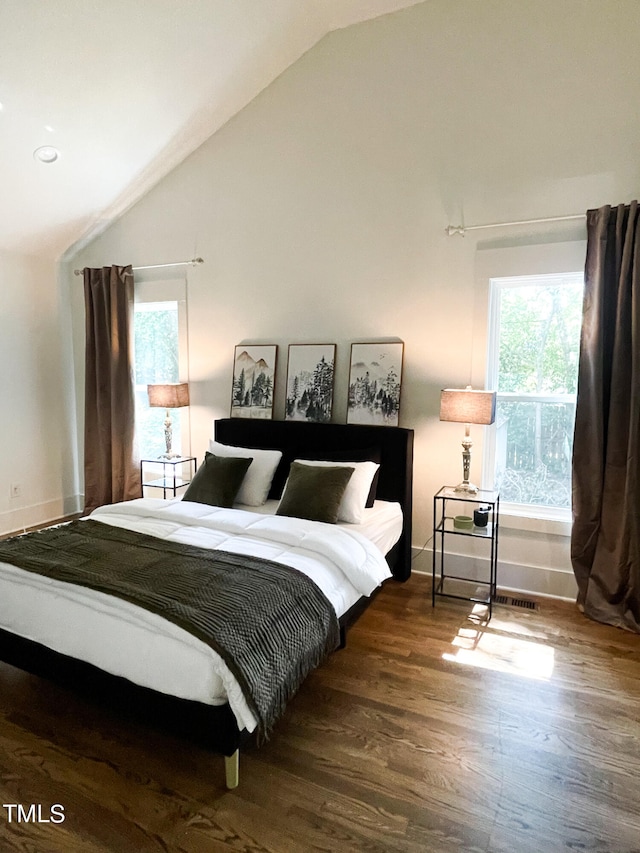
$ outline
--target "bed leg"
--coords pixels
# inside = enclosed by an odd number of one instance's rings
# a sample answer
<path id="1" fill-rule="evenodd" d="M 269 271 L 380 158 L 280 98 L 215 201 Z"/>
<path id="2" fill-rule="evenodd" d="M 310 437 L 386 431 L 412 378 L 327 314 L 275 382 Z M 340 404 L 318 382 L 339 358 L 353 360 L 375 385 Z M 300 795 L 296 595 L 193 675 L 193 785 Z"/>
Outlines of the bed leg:
<path id="1" fill-rule="evenodd" d="M 237 750 L 230 756 L 225 756 L 225 767 L 226 785 L 228 789 L 233 789 L 237 787 L 239 783 L 239 750 Z"/>
<path id="2" fill-rule="evenodd" d="M 340 626 L 340 640 L 338 648 L 342 649 L 346 647 L 346 627 L 344 626 Z"/>

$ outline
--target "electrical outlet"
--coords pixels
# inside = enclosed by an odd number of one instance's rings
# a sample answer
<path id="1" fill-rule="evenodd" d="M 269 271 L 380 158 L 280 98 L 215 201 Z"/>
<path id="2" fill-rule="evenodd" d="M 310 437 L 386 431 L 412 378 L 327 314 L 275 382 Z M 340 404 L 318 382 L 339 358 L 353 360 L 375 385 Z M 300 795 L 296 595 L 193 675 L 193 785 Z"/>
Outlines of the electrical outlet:
<path id="1" fill-rule="evenodd" d="M 17 483 L 13 483 L 10 487 L 10 498 L 16 498 L 20 497 L 22 493 L 22 489 L 21 484 Z"/>

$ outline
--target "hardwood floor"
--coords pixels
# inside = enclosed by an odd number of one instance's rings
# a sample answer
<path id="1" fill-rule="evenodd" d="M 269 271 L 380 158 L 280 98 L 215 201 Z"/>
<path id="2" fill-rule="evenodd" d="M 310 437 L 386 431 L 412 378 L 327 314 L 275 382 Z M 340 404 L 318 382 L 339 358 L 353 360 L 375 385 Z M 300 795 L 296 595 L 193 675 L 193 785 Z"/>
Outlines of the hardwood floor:
<path id="1" fill-rule="evenodd" d="M 26 533 L 44 529 L 44 528 L 75 520 L 82 517 L 83 513 L 76 513 L 74 514 L 68 515 L 50 521 L 44 524 L 40 524 L 22 528 L 8 532 L 0 533 L 0 540 L 4 540 L 12 537 Z"/>
<path id="2" fill-rule="evenodd" d="M 640 637 L 586 620 L 573 606 L 542 601 L 537 611 L 498 605 L 486 627 L 465 603 L 440 601 L 431 609 L 429 579 L 414 575 L 407 584 L 388 584 L 349 634 L 348 644 L 308 679 L 265 746 L 241 754 L 239 788 L 225 790 L 223 760 L 198 746 L 140 724 L 132 724 L 66 690 L 2 664 L 0 678 L 0 804 L 40 804 L 43 819 L 54 802 L 64 805 L 64 823 L 38 823 L 9 820 L 6 805 L 0 809 L 0 851 L 39 853 L 166 851 L 170 853 L 351 851 L 437 853 L 549 853 L 580 850 L 601 853 L 640 852 Z"/>

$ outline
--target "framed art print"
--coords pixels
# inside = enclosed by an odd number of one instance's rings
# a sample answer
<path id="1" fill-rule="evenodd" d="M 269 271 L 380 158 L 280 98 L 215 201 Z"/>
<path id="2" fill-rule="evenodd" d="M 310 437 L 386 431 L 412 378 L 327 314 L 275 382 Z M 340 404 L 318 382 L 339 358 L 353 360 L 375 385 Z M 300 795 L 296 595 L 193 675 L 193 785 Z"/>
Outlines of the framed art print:
<path id="1" fill-rule="evenodd" d="M 352 424 L 398 426 L 404 343 L 400 341 L 393 342 L 353 343 L 351 347 L 351 354 L 347 414 L 347 423 Z"/>
<path id="2" fill-rule="evenodd" d="M 235 347 L 233 370 L 231 417 L 271 419 L 273 414 L 274 385 L 277 345 L 239 345 Z"/>
<path id="3" fill-rule="evenodd" d="M 335 357 L 336 344 L 307 344 L 297 345 L 289 344 L 285 420 L 308 421 L 327 424 L 331 418 L 333 399 Z"/>

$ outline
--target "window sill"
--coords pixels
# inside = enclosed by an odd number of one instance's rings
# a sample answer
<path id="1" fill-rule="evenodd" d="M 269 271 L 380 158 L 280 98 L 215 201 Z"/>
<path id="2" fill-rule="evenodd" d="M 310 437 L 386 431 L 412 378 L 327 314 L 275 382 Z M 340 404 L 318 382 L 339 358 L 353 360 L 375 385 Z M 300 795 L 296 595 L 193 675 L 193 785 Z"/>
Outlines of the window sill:
<path id="1" fill-rule="evenodd" d="M 568 537 L 571 535 L 572 521 L 570 510 L 554 509 L 530 506 L 526 507 L 502 504 L 500 510 L 500 527 L 516 530 L 527 531 L 551 535 Z"/>

